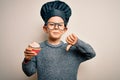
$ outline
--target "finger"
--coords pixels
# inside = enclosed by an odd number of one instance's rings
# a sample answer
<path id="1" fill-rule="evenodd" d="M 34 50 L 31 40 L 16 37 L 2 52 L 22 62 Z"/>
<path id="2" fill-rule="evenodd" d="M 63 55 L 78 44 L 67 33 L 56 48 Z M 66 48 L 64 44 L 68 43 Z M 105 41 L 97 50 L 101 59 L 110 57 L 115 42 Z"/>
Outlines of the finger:
<path id="1" fill-rule="evenodd" d="M 29 56 L 33 56 L 38 54 L 37 53 L 32 51 L 24 51 L 24 54 Z"/>
<path id="2" fill-rule="evenodd" d="M 71 39 L 69 35 L 67 38 L 68 42 L 69 41 L 72 43 L 75 41 Z"/>
<path id="3" fill-rule="evenodd" d="M 24 53 L 30 54 L 34 54 L 36 52 L 32 51 L 24 51 Z"/>
<path id="4" fill-rule="evenodd" d="M 75 38 L 71 33 L 70 38 L 74 41 Z"/>
<path id="5" fill-rule="evenodd" d="M 66 38 L 66 42 L 69 44 L 72 44 L 72 42 L 67 39 Z"/>
<path id="6" fill-rule="evenodd" d="M 73 45 L 76 41 L 75 39 L 73 40 L 70 38 L 68 38 L 69 44 Z"/>
<path id="7" fill-rule="evenodd" d="M 72 35 L 74 38 L 74 44 L 77 42 L 78 38 L 75 34 L 72 34 Z"/>
<path id="8" fill-rule="evenodd" d="M 25 54 L 34 54 L 36 52 L 30 51 L 24 51 Z"/>
<path id="9" fill-rule="evenodd" d="M 69 38 L 73 41 L 74 41 L 74 37 L 71 35 L 69 35 Z"/>
<path id="10" fill-rule="evenodd" d="M 66 50 L 66 51 L 70 51 L 69 50 L 72 45 L 67 45 Z"/>
<path id="11" fill-rule="evenodd" d="M 33 49 L 29 47 L 24 50 L 28 51 L 31 51 Z"/>
<path id="12" fill-rule="evenodd" d="M 28 56 L 34 56 L 38 53 L 26 53 L 23 55 Z"/>
<path id="13" fill-rule="evenodd" d="M 72 34 L 72 37 L 76 38 L 78 37 L 74 34 Z"/>
<path id="14" fill-rule="evenodd" d="M 71 34 L 70 37 L 73 41 L 78 38 L 77 37 L 75 34 Z"/>
<path id="15" fill-rule="evenodd" d="M 35 56 L 37 54 L 25 54 L 25 56 Z"/>

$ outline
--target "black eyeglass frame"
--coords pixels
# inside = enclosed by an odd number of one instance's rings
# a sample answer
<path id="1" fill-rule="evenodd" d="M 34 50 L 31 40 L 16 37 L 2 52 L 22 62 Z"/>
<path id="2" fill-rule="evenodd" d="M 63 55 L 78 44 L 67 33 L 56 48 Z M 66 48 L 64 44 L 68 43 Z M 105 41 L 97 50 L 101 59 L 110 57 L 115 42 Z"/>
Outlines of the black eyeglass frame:
<path id="1" fill-rule="evenodd" d="M 64 30 L 66 27 L 64 23 L 64 22 L 57 23 L 53 22 L 48 22 L 44 25 L 47 26 L 48 29 L 50 30 L 54 30 L 57 24 L 58 29 L 60 30 Z"/>

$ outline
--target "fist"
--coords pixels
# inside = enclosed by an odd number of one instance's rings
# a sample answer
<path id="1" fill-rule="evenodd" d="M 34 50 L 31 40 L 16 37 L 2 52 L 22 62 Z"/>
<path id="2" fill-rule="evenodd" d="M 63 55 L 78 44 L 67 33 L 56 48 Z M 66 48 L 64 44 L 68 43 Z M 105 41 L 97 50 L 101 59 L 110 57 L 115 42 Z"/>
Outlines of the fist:
<path id="1" fill-rule="evenodd" d="M 78 40 L 78 37 L 74 34 L 69 35 L 66 39 L 66 43 L 67 41 L 68 45 L 66 49 L 67 52 L 71 46 L 76 44 Z"/>
<path id="2" fill-rule="evenodd" d="M 25 58 L 27 60 L 31 60 L 32 57 L 37 55 L 36 54 L 33 50 L 32 52 L 32 48 L 28 47 L 29 48 L 26 48 L 24 52 Z"/>

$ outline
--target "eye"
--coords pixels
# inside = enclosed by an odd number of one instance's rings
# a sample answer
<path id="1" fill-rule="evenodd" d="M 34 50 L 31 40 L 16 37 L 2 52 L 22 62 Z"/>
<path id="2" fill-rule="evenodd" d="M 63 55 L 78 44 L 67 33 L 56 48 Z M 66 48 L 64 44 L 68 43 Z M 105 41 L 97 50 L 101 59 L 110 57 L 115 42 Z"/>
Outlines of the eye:
<path id="1" fill-rule="evenodd" d="M 54 26 L 54 24 L 53 23 L 49 23 L 50 26 Z"/>
<path id="2" fill-rule="evenodd" d="M 60 23 L 58 26 L 62 26 Z"/>
<path id="3" fill-rule="evenodd" d="M 58 24 L 59 27 L 60 25 L 60 27 L 65 25 L 63 24 Z"/>

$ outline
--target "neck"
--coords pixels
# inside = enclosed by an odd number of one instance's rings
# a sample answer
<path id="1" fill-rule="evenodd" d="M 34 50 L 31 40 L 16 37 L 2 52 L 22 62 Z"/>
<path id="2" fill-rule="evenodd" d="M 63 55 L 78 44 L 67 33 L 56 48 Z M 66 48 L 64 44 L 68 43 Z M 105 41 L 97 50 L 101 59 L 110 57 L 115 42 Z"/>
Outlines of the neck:
<path id="1" fill-rule="evenodd" d="M 53 45 L 57 45 L 61 43 L 59 42 L 62 40 L 58 39 L 53 39 L 55 40 L 51 39 L 48 39 L 48 43 Z"/>

